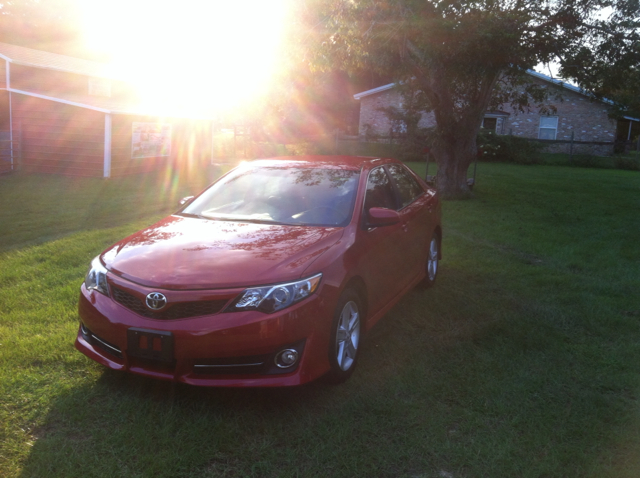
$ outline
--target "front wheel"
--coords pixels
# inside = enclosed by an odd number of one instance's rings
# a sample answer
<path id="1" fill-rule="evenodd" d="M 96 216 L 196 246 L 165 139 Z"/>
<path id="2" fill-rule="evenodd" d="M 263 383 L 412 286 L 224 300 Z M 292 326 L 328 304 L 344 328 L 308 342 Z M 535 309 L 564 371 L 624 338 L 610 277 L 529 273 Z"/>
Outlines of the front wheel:
<path id="1" fill-rule="evenodd" d="M 439 244 L 437 236 L 433 236 L 430 241 L 427 259 L 425 266 L 426 275 L 423 281 L 423 286 L 426 288 L 431 287 L 435 283 L 438 271 L 439 261 Z"/>
<path id="2" fill-rule="evenodd" d="M 331 383 L 340 383 L 346 381 L 352 374 L 356 366 L 361 339 L 362 321 L 362 312 L 361 299 L 353 290 L 346 290 L 339 299 L 334 315 L 329 352 L 329 358 L 331 369 L 327 377 Z"/>

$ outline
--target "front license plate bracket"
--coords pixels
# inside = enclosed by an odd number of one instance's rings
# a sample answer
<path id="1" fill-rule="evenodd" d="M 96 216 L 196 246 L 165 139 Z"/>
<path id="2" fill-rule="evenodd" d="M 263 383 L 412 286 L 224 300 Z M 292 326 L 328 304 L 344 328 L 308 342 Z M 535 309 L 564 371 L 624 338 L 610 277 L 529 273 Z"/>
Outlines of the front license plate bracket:
<path id="1" fill-rule="evenodd" d="M 165 362 L 172 362 L 174 358 L 173 334 L 171 332 L 152 330 L 140 328 L 129 328 L 127 332 L 127 338 L 128 346 L 127 353 L 134 357 Z"/>

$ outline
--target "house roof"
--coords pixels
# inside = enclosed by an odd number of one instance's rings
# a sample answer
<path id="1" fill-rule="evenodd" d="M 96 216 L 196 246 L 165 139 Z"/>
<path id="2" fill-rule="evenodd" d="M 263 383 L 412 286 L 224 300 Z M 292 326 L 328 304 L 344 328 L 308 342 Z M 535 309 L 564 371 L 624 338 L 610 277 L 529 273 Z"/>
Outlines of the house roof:
<path id="1" fill-rule="evenodd" d="M 23 65 L 75 73 L 95 77 L 110 78 L 114 79 L 117 78 L 109 64 L 102 63 L 34 49 L 19 46 L 0 42 L 0 58 L 15 64 Z"/>
<path id="2" fill-rule="evenodd" d="M 111 114 L 120 114 L 152 116 L 209 120 L 214 119 L 215 115 L 213 112 L 204 110 L 194 111 L 186 109 L 166 108 L 161 105 L 157 106 L 145 104 L 133 101 L 126 101 L 105 97 L 88 97 L 84 95 L 63 94 L 54 96 L 36 92 L 19 90 L 14 88 L 10 88 L 6 91 L 23 95 L 75 106 L 101 112 Z"/>
<path id="3" fill-rule="evenodd" d="M 590 97 L 590 94 L 579 87 L 565 82 L 565 81 L 542 74 L 533 70 L 527 70 L 526 73 L 535 78 L 557 85 L 574 92 Z M 359 100 L 364 97 L 372 95 L 391 89 L 397 85 L 394 83 L 390 83 L 385 85 L 358 93 L 353 95 L 354 99 Z M 612 101 L 605 98 L 601 100 L 608 104 L 612 104 Z"/>
<path id="4" fill-rule="evenodd" d="M 379 93 L 393 88 L 397 84 L 393 83 L 390 83 L 385 85 L 359 93 L 357 93 L 353 95 L 354 99 L 359 100 L 364 97 Z"/>
<path id="5" fill-rule="evenodd" d="M 116 114 L 128 114 L 173 117 L 180 117 L 198 119 L 211 119 L 214 115 L 207 111 L 194 112 L 185 110 L 168 109 L 162 106 L 143 104 L 132 99 L 126 100 L 107 97 L 80 95 L 76 95 L 69 93 L 59 93 L 51 94 L 44 91 L 26 91 L 9 87 L 8 91 L 15 93 L 102 112 Z M 107 64 L 33 49 L 0 42 L 0 58 L 15 64 L 79 74 L 94 77 L 112 79 L 124 79 L 115 74 L 111 66 Z"/>

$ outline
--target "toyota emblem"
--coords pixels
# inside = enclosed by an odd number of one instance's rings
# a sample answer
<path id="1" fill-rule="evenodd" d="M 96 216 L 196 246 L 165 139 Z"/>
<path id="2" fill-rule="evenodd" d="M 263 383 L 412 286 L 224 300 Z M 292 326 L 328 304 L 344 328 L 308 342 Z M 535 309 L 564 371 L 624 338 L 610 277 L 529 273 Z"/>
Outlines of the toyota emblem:
<path id="1" fill-rule="evenodd" d="M 146 303 L 149 308 L 153 310 L 159 310 L 163 308 L 167 303 L 167 299 L 162 293 L 154 292 L 148 294 L 146 298 Z"/>

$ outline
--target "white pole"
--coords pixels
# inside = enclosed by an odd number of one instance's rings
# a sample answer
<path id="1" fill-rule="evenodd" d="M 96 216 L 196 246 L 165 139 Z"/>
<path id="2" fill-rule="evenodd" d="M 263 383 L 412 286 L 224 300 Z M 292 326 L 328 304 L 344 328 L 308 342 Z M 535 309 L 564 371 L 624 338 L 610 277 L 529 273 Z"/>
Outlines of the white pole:
<path id="1" fill-rule="evenodd" d="M 10 62 L 6 60 L 6 88 L 9 93 L 9 108 L 10 130 L 10 165 L 12 172 L 14 169 L 14 159 L 13 136 L 12 108 L 12 95 L 10 89 Z"/>
<path id="2" fill-rule="evenodd" d="M 112 119 L 111 114 L 105 114 L 105 126 L 104 149 L 104 165 L 103 178 L 111 178 L 111 150 L 112 128 Z"/>
<path id="3" fill-rule="evenodd" d="M 216 135 L 216 129 L 212 119 L 211 121 L 211 164 L 213 164 L 214 147 L 214 143 Z"/>

